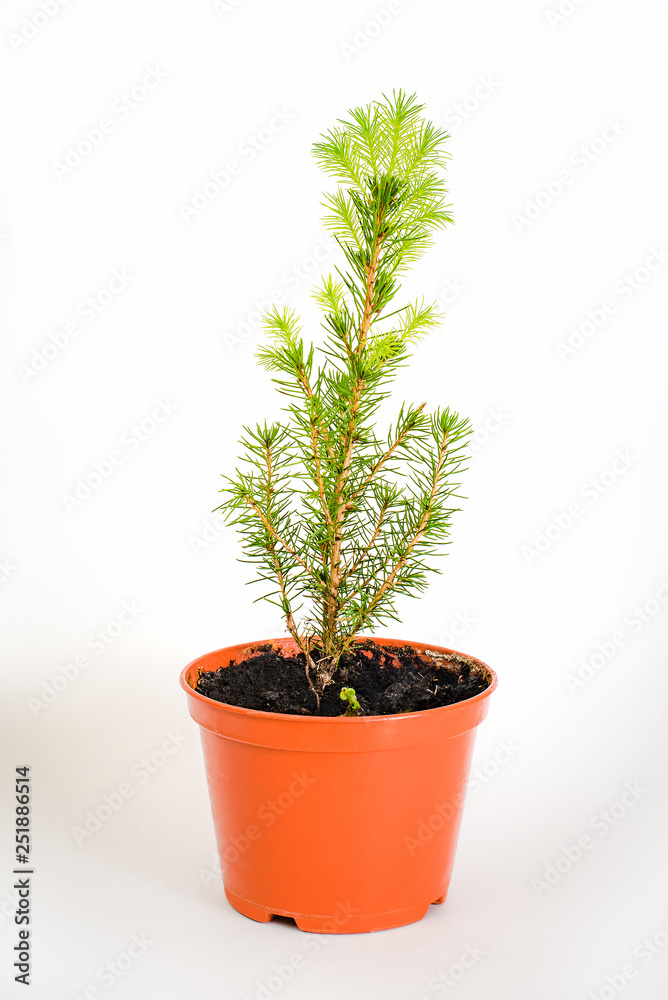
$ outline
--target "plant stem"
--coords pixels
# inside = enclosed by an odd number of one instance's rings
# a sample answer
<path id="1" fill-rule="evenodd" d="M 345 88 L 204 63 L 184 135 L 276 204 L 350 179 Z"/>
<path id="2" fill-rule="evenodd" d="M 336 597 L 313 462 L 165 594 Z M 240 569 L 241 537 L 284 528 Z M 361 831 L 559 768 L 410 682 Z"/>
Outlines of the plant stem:
<path id="1" fill-rule="evenodd" d="M 337 621 L 340 610 L 339 592 L 342 581 L 341 561 L 342 528 L 345 517 L 351 506 L 345 499 L 344 491 L 353 455 L 356 435 L 356 420 L 365 383 L 364 377 L 358 374 L 351 398 L 348 424 L 344 440 L 344 456 L 342 466 L 334 489 L 335 513 L 332 528 L 332 543 L 326 601 L 326 613 L 323 643 L 328 656 L 334 656 Z M 366 286 L 364 304 L 360 323 L 356 353 L 357 359 L 361 358 L 368 336 L 374 312 L 374 301 L 378 261 L 382 243 L 380 232 L 382 212 L 379 208 L 373 251 L 366 267 Z"/>

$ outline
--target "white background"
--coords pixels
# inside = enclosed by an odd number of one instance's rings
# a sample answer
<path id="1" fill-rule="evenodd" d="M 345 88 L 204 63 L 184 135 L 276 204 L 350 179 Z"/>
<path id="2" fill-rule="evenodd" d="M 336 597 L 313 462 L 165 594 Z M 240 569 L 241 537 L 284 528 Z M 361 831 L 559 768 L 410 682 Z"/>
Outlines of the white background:
<path id="1" fill-rule="evenodd" d="M 668 608 L 666 533 L 666 349 L 661 307 L 668 273 L 665 171 L 666 13 L 654 0 L 569 0 L 525 3 L 402 1 L 374 22 L 387 3 L 238 0 L 233 4 L 73 0 L 45 18 L 35 0 L 5 0 L 0 18 L 3 104 L 1 178 L 3 476 L 0 607 L 4 622 L 2 795 L 7 804 L 0 859 L 0 980 L 4 996 L 27 995 L 13 980 L 12 783 L 16 764 L 34 769 L 34 999 L 99 998 L 253 998 L 292 954 L 306 955 L 304 967 L 274 996 L 404 1000 L 443 996 L 505 1000 L 607 1000 L 621 988 L 628 1000 L 657 1000 L 668 984 L 665 756 L 665 643 Z M 308 291 L 319 239 L 321 179 L 309 146 L 348 109 L 398 87 L 417 92 L 432 118 L 451 132 L 449 181 L 456 222 L 409 279 L 409 292 L 442 299 L 447 318 L 400 378 L 396 398 L 449 404 L 471 417 L 479 432 L 449 559 L 424 600 L 404 603 L 398 637 L 453 645 L 490 663 L 501 679 L 475 750 L 480 786 L 468 800 L 450 897 L 418 924 L 389 932 L 328 938 L 318 951 L 289 923 L 255 924 L 231 910 L 212 871 L 214 843 L 198 736 L 177 681 L 182 666 L 197 655 L 225 645 L 283 633 L 271 606 L 253 605 L 233 533 L 214 521 L 221 472 L 230 471 L 242 423 L 273 415 L 280 404 L 253 358 L 258 338 L 254 305 L 281 291 L 318 331 Z M 97 831 L 76 843 L 76 829 L 125 782 L 133 793 Z M 242 167 L 188 222 L 182 207 L 232 159 Z M 135 933 L 153 942 L 119 979 L 95 977 L 125 953 Z M 102 294 L 116 269 L 127 283 L 88 323 L 85 299 Z M 113 451 L 121 462 L 80 501 L 67 500 Z M 469 945 L 485 953 L 455 985 L 443 983 Z M 105 117 L 112 127 L 87 155 L 67 157 Z M 153 88 L 129 111 L 122 101 L 145 79 Z M 586 834 L 591 845 L 575 863 L 563 853 Z M 628 781 L 639 789 L 631 807 L 617 806 Z M 170 415 L 151 423 L 160 400 Z"/>

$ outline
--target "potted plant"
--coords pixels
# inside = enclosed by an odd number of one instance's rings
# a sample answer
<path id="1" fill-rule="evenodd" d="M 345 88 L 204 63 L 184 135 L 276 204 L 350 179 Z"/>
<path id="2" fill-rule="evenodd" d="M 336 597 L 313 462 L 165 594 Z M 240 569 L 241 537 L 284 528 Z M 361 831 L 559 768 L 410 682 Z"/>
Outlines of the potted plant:
<path id="1" fill-rule="evenodd" d="M 337 185 L 324 196 L 325 221 L 346 262 L 315 289 L 325 332 L 319 347 L 305 343 L 296 314 L 288 308 L 269 310 L 263 318 L 268 340 L 256 355 L 287 400 L 285 421 L 245 428 L 241 466 L 224 482 L 222 510 L 241 533 L 244 555 L 284 618 L 288 636 L 227 647 L 197 658 L 181 674 L 191 714 L 200 726 L 226 897 L 239 912 L 264 922 L 279 914 L 292 917 L 302 930 L 339 933 L 389 928 L 418 920 L 447 894 L 476 728 L 485 715 L 497 678 L 483 662 L 449 649 L 389 638 L 362 638 L 398 615 L 397 598 L 421 594 L 448 539 L 471 424 L 448 408 L 427 412 L 424 403 L 402 405 L 385 435 L 375 424 L 394 378 L 418 341 L 440 321 L 433 304 L 396 302 L 400 278 L 432 242 L 433 234 L 450 222 L 443 178 L 447 135 L 422 118 L 423 107 L 401 91 L 353 111 L 314 145 L 315 160 Z"/>

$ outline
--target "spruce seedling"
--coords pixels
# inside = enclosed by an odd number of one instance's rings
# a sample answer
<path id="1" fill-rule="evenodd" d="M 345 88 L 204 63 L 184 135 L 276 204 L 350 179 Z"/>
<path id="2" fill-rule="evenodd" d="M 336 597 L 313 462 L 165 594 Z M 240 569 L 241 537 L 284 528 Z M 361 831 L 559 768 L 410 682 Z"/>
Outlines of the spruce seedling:
<path id="1" fill-rule="evenodd" d="M 344 263 L 321 281 L 314 294 L 323 314 L 324 336 L 318 346 L 303 339 L 299 318 L 291 308 L 272 308 L 263 316 L 267 340 L 256 356 L 288 401 L 285 420 L 243 428 L 241 465 L 221 490 L 226 498 L 219 508 L 240 529 L 245 559 L 256 567 L 256 580 L 270 585 L 262 597 L 278 606 L 291 636 L 304 655 L 307 678 L 318 699 L 356 636 L 397 617 L 397 598 L 422 594 L 448 539 L 471 424 L 447 407 L 427 412 L 425 403 L 404 403 L 386 434 L 381 434 L 375 422 L 399 369 L 406 365 L 416 343 L 440 323 L 435 305 L 419 301 L 396 305 L 400 279 L 432 243 L 434 233 L 451 222 L 444 183 L 446 133 L 424 119 L 417 99 L 400 91 L 352 111 L 312 147 L 317 163 L 337 185 L 324 196 L 325 224 L 339 246 Z"/>
<path id="2" fill-rule="evenodd" d="M 342 687 L 340 694 L 340 700 L 347 702 L 346 710 L 344 714 L 346 716 L 356 716 L 360 710 L 361 707 L 356 695 L 354 688 L 350 687 Z"/>

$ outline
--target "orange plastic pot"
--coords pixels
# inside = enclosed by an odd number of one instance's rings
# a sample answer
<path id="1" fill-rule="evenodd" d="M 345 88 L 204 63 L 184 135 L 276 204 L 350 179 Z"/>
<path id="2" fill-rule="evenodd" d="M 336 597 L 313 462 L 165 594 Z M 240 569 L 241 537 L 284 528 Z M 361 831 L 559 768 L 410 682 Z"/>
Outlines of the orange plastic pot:
<path id="1" fill-rule="evenodd" d="M 422 919 L 431 904 L 445 901 L 452 871 L 476 728 L 485 717 L 497 677 L 484 663 L 474 660 L 490 674 L 490 685 L 477 696 L 456 704 L 424 711 L 385 716 L 323 718 L 254 711 L 214 701 L 194 691 L 200 673 L 241 660 L 252 643 L 221 649 L 193 660 L 180 675 L 191 713 L 201 730 L 208 785 L 226 895 L 234 909 L 260 922 L 278 915 L 291 917 L 304 932 L 347 933 L 393 928 Z M 409 643 L 419 650 L 454 651 L 438 646 Z M 276 646 L 295 649 L 291 639 L 276 639 Z M 405 641 L 376 639 L 383 646 L 405 645 Z"/>

